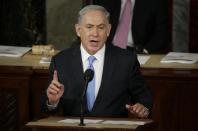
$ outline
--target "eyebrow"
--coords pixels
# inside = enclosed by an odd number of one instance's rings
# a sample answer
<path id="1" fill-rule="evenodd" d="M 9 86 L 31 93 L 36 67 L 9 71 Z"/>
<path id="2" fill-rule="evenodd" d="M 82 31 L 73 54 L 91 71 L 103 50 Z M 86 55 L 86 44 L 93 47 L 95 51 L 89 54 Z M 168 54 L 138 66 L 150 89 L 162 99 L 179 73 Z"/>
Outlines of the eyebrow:
<path id="1" fill-rule="evenodd" d="M 93 25 L 95 24 L 87 24 L 85 25 L 96 26 L 105 26 L 105 24 Z"/>

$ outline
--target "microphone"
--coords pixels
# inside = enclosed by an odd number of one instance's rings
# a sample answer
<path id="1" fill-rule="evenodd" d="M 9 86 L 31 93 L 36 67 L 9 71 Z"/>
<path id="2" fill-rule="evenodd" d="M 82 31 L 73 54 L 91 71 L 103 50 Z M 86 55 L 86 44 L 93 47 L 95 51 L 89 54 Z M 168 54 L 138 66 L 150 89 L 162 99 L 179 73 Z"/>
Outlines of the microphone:
<path id="1" fill-rule="evenodd" d="M 84 113 L 83 115 L 84 110 L 83 106 L 85 94 L 87 89 L 88 83 L 93 79 L 94 75 L 94 71 L 91 69 L 87 69 L 84 73 L 84 77 L 83 75 L 85 82 L 84 88 L 81 98 L 81 109 L 80 124 L 79 125 L 81 126 L 85 126 L 84 121 Z"/>
<path id="2" fill-rule="evenodd" d="M 94 71 L 91 69 L 87 69 L 84 74 L 84 77 L 85 81 L 89 82 L 90 81 L 92 80 L 94 75 Z"/>

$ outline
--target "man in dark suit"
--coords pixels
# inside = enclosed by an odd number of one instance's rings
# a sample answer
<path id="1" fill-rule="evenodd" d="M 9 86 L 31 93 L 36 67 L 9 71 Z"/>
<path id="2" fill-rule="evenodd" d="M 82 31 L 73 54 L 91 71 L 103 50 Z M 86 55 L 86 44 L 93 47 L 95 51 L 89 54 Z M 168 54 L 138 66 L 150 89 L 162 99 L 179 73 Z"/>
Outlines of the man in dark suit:
<path id="1" fill-rule="evenodd" d="M 131 29 L 130 27 L 131 32 L 129 35 L 130 38 L 127 44 L 128 45 L 128 49 L 132 49 L 130 48 L 134 46 L 138 53 L 162 53 L 166 51 L 170 45 L 170 32 L 168 28 L 168 9 L 167 0 L 131 0 L 132 2 L 132 10 Z M 108 43 L 113 41 L 115 35 L 118 28 L 119 22 L 120 21 L 122 21 L 121 17 L 122 11 L 124 7 L 123 2 L 128 1 L 126 0 L 93 0 L 93 4 L 97 4 L 102 6 L 106 8 L 110 14 L 111 15 L 110 20 L 112 27 L 110 35 L 108 39 Z"/>
<path id="2" fill-rule="evenodd" d="M 87 68 L 89 64 L 88 60 L 90 56 L 95 58 L 92 65 L 94 69 L 94 78 L 95 82 L 94 87 L 94 103 L 92 108 L 88 108 L 88 97 L 85 98 L 84 106 L 85 110 L 84 114 L 87 116 L 98 116 L 102 117 L 106 116 L 111 117 L 124 117 L 128 116 L 128 111 L 140 118 L 147 118 L 152 107 L 152 96 L 143 79 L 139 70 L 140 67 L 135 53 L 122 49 L 111 44 L 105 44 L 110 32 L 111 26 L 109 23 L 109 14 L 102 6 L 91 5 L 83 8 L 79 13 L 78 23 L 75 26 L 77 34 L 81 40 L 81 44 L 62 51 L 53 57 L 51 63 L 49 70 L 50 70 L 50 80 L 51 82 L 48 87 L 44 99 L 42 99 L 42 111 L 48 111 L 55 112 L 60 109 L 62 109 L 65 116 L 80 116 L 81 95 L 82 95 L 84 88 L 84 84 L 83 73 Z M 87 91 L 90 88 L 89 85 Z"/>

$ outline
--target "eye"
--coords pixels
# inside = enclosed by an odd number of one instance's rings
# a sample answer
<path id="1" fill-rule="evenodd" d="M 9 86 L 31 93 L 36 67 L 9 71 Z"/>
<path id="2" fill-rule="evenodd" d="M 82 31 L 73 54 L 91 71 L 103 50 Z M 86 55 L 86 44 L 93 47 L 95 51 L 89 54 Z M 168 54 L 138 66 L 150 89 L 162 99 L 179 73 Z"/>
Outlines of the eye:
<path id="1" fill-rule="evenodd" d="M 99 28 L 100 29 L 104 29 L 106 27 L 104 25 L 100 25 Z"/>
<path id="2" fill-rule="evenodd" d="M 94 27 L 91 25 L 87 25 L 86 28 L 90 29 L 90 28 Z"/>

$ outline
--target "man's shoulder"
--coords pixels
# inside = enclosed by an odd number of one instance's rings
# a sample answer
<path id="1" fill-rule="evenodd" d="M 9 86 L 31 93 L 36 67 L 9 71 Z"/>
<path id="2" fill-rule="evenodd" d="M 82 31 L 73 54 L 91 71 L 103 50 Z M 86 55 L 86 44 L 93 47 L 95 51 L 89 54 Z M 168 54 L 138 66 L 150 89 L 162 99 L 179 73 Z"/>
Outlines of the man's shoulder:
<path id="1" fill-rule="evenodd" d="M 54 56 L 56 58 L 68 57 L 72 57 L 72 56 L 80 51 L 80 46 L 74 46 L 67 48 L 61 51 Z"/>
<path id="2" fill-rule="evenodd" d="M 106 54 L 107 52 L 106 56 L 111 56 L 111 60 L 114 61 L 118 62 L 116 63 L 124 64 L 129 65 L 127 64 L 134 65 L 139 65 L 138 63 L 137 56 L 136 52 L 131 50 L 123 49 L 119 47 L 113 45 L 111 46 L 107 46 L 107 50 Z"/>
<path id="3" fill-rule="evenodd" d="M 108 44 L 110 45 L 107 45 L 107 51 L 113 53 L 114 56 L 119 56 L 124 57 L 128 56 L 132 57 L 133 55 L 133 57 L 137 55 L 136 54 L 135 51 L 134 51 L 123 49 L 112 44 Z"/>

